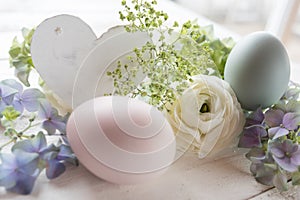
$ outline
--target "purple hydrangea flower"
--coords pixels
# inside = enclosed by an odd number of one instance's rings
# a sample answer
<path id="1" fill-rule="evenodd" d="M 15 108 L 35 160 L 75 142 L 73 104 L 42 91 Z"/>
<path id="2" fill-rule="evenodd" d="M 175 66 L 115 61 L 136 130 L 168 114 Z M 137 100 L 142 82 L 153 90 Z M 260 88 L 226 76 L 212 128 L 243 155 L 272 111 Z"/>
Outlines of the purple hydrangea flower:
<path id="1" fill-rule="evenodd" d="M 44 100 L 41 100 L 40 105 L 39 113 L 39 117 L 43 122 L 42 121 L 42 126 L 48 133 L 50 135 L 54 134 L 56 131 L 56 130 L 60 131 L 60 133 L 64 134 L 66 130 L 66 125 L 68 117 L 68 115 L 67 115 L 63 117 L 59 115 L 57 110 L 51 106 L 51 105 L 48 101 Z"/>
<path id="2" fill-rule="evenodd" d="M 296 83 L 291 81 L 290 83 L 291 87 L 288 88 L 284 94 L 282 98 L 284 100 L 298 100 L 300 93 L 300 85 Z"/>
<path id="3" fill-rule="evenodd" d="M 266 159 L 266 152 L 261 148 L 255 147 L 251 149 L 250 150 L 246 155 L 246 159 L 247 158 L 252 161 L 256 162 L 257 161 L 261 161 L 265 159 Z"/>
<path id="4" fill-rule="evenodd" d="M 12 147 L 12 151 L 14 151 L 18 149 L 29 153 L 37 153 L 42 160 L 45 153 L 46 154 L 48 152 L 57 150 L 57 148 L 52 145 L 47 146 L 47 142 L 45 136 L 42 132 L 39 132 L 34 138 L 20 141 L 18 142 Z"/>
<path id="5" fill-rule="evenodd" d="M 18 92 L 17 90 L 5 85 L 1 83 L 0 84 L 0 113 L 9 105 L 11 105 L 14 98 L 14 95 Z"/>
<path id="6" fill-rule="evenodd" d="M 48 179 L 53 179 L 59 176 L 66 170 L 65 161 L 71 163 L 75 165 L 78 165 L 78 161 L 76 157 L 70 147 L 64 144 L 61 144 L 58 151 L 53 151 L 46 154 L 45 154 L 44 158 L 46 161 L 47 162 L 46 175 Z"/>
<path id="7" fill-rule="evenodd" d="M 62 144 L 58 147 L 53 144 L 47 146 L 47 142 L 45 136 L 41 131 L 37 136 L 32 139 L 28 140 L 24 140 L 19 142 L 15 144 L 12 148 L 13 151 L 18 150 L 22 150 L 29 153 L 37 153 L 39 156 L 40 160 L 42 160 L 45 165 L 39 166 L 40 170 L 46 168 L 46 174 L 49 179 L 52 179 L 57 177 L 62 174 L 65 170 L 65 166 L 64 163 L 65 159 L 67 161 L 76 160 L 76 158 L 69 146 Z"/>
<path id="8" fill-rule="evenodd" d="M 58 159 L 58 152 L 50 152 L 46 154 L 44 158 L 45 158 L 46 162 L 47 162 L 46 175 L 48 179 L 53 179 L 61 175 L 67 169 L 62 161 L 63 160 Z"/>
<path id="9" fill-rule="evenodd" d="M 0 165 L 0 186 L 3 186 L 9 191 L 21 194 L 27 194 L 31 193 L 33 187 L 36 179 L 40 172 L 37 170 L 38 162 L 38 154 L 25 152 L 20 150 L 16 150 L 11 154 L 1 154 L 1 159 L 2 163 Z"/>
<path id="10" fill-rule="evenodd" d="M 243 131 L 239 141 L 239 145 L 237 146 L 244 148 L 260 147 L 262 146 L 261 139 L 262 138 L 267 136 L 267 133 L 264 127 L 260 126 L 250 126 L 252 127 L 245 128 Z"/>
<path id="11" fill-rule="evenodd" d="M 263 122 L 265 118 L 264 114 L 260 106 L 256 111 L 251 113 L 247 118 L 246 120 L 245 127 L 248 127 L 254 125 L 261 125 Z"/>
<path id="12" fill-rule="evenodd" d="M 254 156 L 249 154 L 247 155 L 250 159 L 252 162 L 250 168 L 251 173 L 252 173 L 257 181 L 265 185 L 273 186 L 274 184 L 273 182 L 275 174 L 276 174 L 277 168 L 272 157 L 268 154 L 266 155 L 256 148 L 257 150 L 258 151 L 254 153 L 255 154 Z M 250 152 L 248 153 L 252 154 L 253 154 L 253 153 Z M 256 156 L 257 156 L 258 153 L 258 157 L 254 158 Z"/>
<path id="13" fill-rule="evenodd" d="M 18 91 L 14 96 L 14 98 L 11 104 L 16 110 L 22 113 L 24 109 L 24 108 L 30 112 L 34 112 L 38 110 L 39 106 L 39 100 L 44 97 L 43 93 L 39 90 L 34 88 L 27 89 L 23 91 L 23 87 L 20 83 L 13 79 L 6 79 L 8 80 L 4 80 L 3 83 L 4 84 Z"/>
<path id="14" fill-rule="evenodd" d="M 274 106 L 274 109 L 279 109 L 283 111 L 285 113 L 290 113 L 288 112 L 295 113 L 300 113 L 300 103 L 298 101 L 294 100 L 291 100 L 287 101 L 281 101 Z"/>
<path id="15" fill-rule="evenodd" d="M 287 139 L 282 142 L 277 140 L 269 144 L 269 149 L 273 157 L 277 164 L 285 170 L 289 172 L 293 172 L 297 171 L 300 164 L 300 148 L 298 144 L 294 144 L 292 141 Z"/>
<path id="16" fill-rule="evenodd" d="M 265 116 L 265 120 L 266 124 L 270 127 L 268 130 L 269 136 L 275 139 L 289 134 L 289 131 L 295 130 L 300 122 L 300 115 L 295 113 L 290 113 L 292 112 L 286 113 L 279 109 L 271 109 L 266 112 Z"/>

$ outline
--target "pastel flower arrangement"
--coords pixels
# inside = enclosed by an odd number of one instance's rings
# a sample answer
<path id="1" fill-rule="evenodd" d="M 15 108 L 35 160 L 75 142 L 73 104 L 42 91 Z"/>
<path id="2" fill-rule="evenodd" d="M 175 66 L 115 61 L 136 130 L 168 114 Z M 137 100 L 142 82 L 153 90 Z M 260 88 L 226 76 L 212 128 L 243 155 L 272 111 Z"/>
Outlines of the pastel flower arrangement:
<path id="1" fill-rule="evenodd" d="M 299 185 L 300 175 L 299 169 L 300 163 L 300 148 L 299 144 L 300 122 L 300 103 L 299 99 L 300 89 L 300 85 L 296 83 L 291 83 L 291 85 L 279 102 L 278 102 L 269 108 L 265 109 L 258 108 L 256 111 L 250 113 L 246 119 L 245 125 L 239 141 L 239 147 L 250 149 L 246 156 L 252 163 L 250 168 L 251 172 L 258 182 L 266 185 L 275 186 L 281 190 L 287 190 L 288 186 L 287 183 L 290 177 L 293 185 Z"/>
<path id="2" fill-rule="evenodd" d="M 40 173 L 45 169 L 46 175 L 49 179 L 55 178 L 62 174 L 66 169 L 65 163 L 71 163 L 78 166 L 77 159 L 71 149 L 65 135 L 66 123 L 68 118 L 68 114 L 64 116 L 59 115 L 57 110 L 53 107 L 40 90 L 35 88 L 24 89 L 22 84 L 13 79 L 7 79 L 0 82 L 0 92 L 1 98 L 0 102 L 1 108 L 1 126 L 5 128 L 2 134 L 6 137 L 5 143 L 0 146 L 0 186 L 4 187 L 9 191 L 21 194 L 27 194 L 31 193 L 35 182 Z M 53 143 L 47 144 L 46 135 L 59 138 L 56 144 Z M 6 147 L 10 147 L 12 152 L 2 151 Z"/>
<path id="3" fill-rule="evenodd" d="M 156 0 L 149 1 L 132 0 L 130 4 L 122 0 L 124 10 L 119 12 L 120 19 L 127 22 L 126 31 L 130 32 L 141 31 L 146 32 L 151 40 L 142 47 L 133 49 L 134 56 L 129 56 L 128 60 L 139 65 L 130 68 L 119 61 L 115 70 L 107 72 L 107 76 L 113 80 L 115 92 L 107 95 L 121 95 L 140 99 L 158 108 L 164 113 L 172 127 L 176 136 L 177 147 L 181 152 L 190 151 L 196 154 L 200 159 L 211 156 L 221 155 L 238 147 L 250 149 L 246 156 L 252 162 L 250 170 L 257 181 L 266 185 L 275 186 L 281 190 L 287 190 L 287 181 L 291 176 L 293 185 L 300 185 L 300 151 L 299 147 L 300 117 L 299 85 L 293 82 L 279 102 L 266 109 L 259 108 L 253 112 L 244 111 L 230 85 L 223 79 L 226 60 L 235 43 L 230 37 L 222 40 L 215 37 L 211 26 L 201 27 L 196 22 L 188 21 L 181 26 L 176 22 L 170 27 L 164 25 L 169 16 L 162 11 L 155 11 Z M 54 106 L 72 111 L 62 105 L 56 96 L 47 90 L 42 91 L 38 89 L 29 88 L 23 89 L 23 85 L 30 88 L 28 78 L 30 73 L 34 68 L 30 54 L 30 43 L 34 30 L 23 29 L 24 42 L 20 43 L 15 39 L 10 51 L 10 63 L 15 69 L 17 77 L 24 85 L 14 80 L 3 80 L 0 84 L 0 102 L 1 124 L 6 130 L 2 133 L 9 140 L 1 146 L 0 157 L 0 186 L 4 187 L 9 191 L 21 194 L 30 194 L 35 182 L 40 173 L 45 169 L 47 178 L 52 179 L 57 177 L 65 171 L 67 162 L 78 166 L 78 160 L 72 151 L 66 138 L 65 131 L 69 113 L 62 116 Z M 58 142 L 48 144 L 45 138 L 59 136 Z M 145 79 L 137 85 L 134 80 L 141 73 L 145 75 Z M 11 148 L 11 152 L 3 151 L 5 147 Z M 41 80 L 42 87 L 47 88 Z M 20 124 L 26 126 L 20 128 Z"/>

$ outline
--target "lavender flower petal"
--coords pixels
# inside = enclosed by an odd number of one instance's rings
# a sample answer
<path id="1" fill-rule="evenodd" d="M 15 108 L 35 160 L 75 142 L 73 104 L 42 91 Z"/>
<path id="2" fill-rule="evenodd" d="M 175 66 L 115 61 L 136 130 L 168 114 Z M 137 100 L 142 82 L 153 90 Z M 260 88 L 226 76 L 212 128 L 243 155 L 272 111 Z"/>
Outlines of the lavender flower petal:
<path id="1" fill-rule="evenodd" d="M 5 187 L 9 191 L 10 191 L 22 194 L 28 194 L 32 191 L 33 185 L 40 171 L 37 168 L 39 159 L 38 158 L 38 154 L 34 153 L 28 153 L 17 149 L 11 154 L 1 154 L 0 175 L 0 185 Z"/>
<path id="2" fill-rule="evenodd" d="M 0 186 L 7 187 L 5 188 L 10 188 L 16 185 L 16 176 L 14 172 L 14 169 L 9 169 L 3 168 L 0 164 Z"/>
<path id="3" fill-rule="evenodd" d="M 299 147 L 298 144 L 294 144 L 291 140 L 288 139 L 283 141 L 276 140 L 269 144 L 269 149 L 272 154 L 273 158 L 280 167 L 289 172 L 294 172 L 298 170 L 300 157 Z"/>
<path id="4" fill-rule="evenodd" d="M 23 91 L 23 87 L 21 83 L 18 82 L 14 79 L 7 79 L 2 81 L 3 84 L 8 86 L 12 88 L 17 90 L 19 93 Z"/>
<path id="5" fill-rule="evenodd" d="M 69 115 L 67 115 L 64 117 L 58 115 L 58 111 L 50 105 L 50 103 L 42 99 L 40 104 L 41 104 L 39 112 L 39 116 L 42 121 L 43 121 L 42 125 L 43 127 L 50 135 L 53 134 L 58 130 L 62 133 L 65 133 L 66 125 L 67 120 Z"/>
<path id="6" fill-rule="evenodd" d="M 274 157 L 273 157 L 276 162 L 277 162 L 279 166 L 283 168 L 285 170 L 289 172 L 294 172 L 298 170 L 298 166 L 291 162 L 291 160 L 289 158 L 285 157 L 281 159 L 276 157 L 275 155 Z"/>
<path id="7" fill-rule="evenodd" d="M 238 146 L 244 148 L 261 147 L 261 137 L 263 137 L 267 136 L 267 132 L 266 131 L 263 127 L 258 126 L 254 126 L 249 128 L 244 129 L 243 133 L 242 134 L 240 139 L 239 144 Z"/>
<path id="8" fill-rule="evenodd" d="M 42 123 L 42 127 L 46 130 L 49 135 L 51 135 L 55 134 L 56 130 L 56 127 L 51 121 L 47 120 L 49 121 L 45 121 Z"/>
<path id="9" fill-rule="evenodd" d="M 277 148 L 270 148 L 271 153 L 278 158 L 284 158 L 285 154 L 282 150 L 283 149 Z"/>
<path id="10" fill-rule="evenodd" d="M 39 91 L 41 90 L 35 89 L 28 89 L 24 91 L 22 95 L 22 102 L 25 108 L 30 112 L 34 112 L 38 110 L 39 106 L 39 100 L 42 98 L 44 98 L 44 95 Z"/>
<path id="11" fill-rule="evenodd" d="M 268 110 L 265 114 L 265 121 L 268 126 L 272 127 L 276 127 L 281 125 L 282 124 L 282 120 L 284 115 L 284 112 L 282 110 L 276 109 L 278 110 Z"/>
<path id="12" fill-rule="evenodd" d="M 298 150 L 295 152 L 291 158 L 291 162 L 296 165 L 300 166 L 300 149 L 298 145 Z"/>
<path id="13" fill-rule="evenodd" d="M 270 128 L 268 131 L 269 136 L 274 139 L 277 139 L 278 138 L 289 134 L 289 131 L 287 129 L 279 127 L 272 127 L 274 128 Z"/>
<path id="14" fill-rule="evenodd" d="M 249 127 L 249 126 L 262 124 L 262 121 L 263 123 L 265 117 L 262 111 L 261 107 L 259 107 L 256 111 L 252 113 L 247 117 L 245 127 Z"/>
<path id="15" fill-rule="evenodd" d="M 41 100 L 40 102 L 39 113 L 38 111 L 39 118 L 43 119 L 47 119 L 52 116 L 52 107 L 50 103 L 46 100 Z"/>
<path id="16" fill-rule="evenodd" d="M 61 175 L 66 169 L 65 165 L 59 161 L 55 159 L 51 159 L 53 160 L 49 160 L 48 164 L 48 168 L 46 170 L 46 174 L 47 178 L 52 179 L 53 179 Z"/>
<path id="17" fill-rule="evenodd" d="M 47 142 L 45 137 L 43 133 L 39 132 L 33 139 L 27 140 L 23 140 L 18 142 L 12 147 L 12 151 L 14 151 L 17 149 L 19 149 L 26 152 L 33 153 L 40 153 L 43 149 L 47 147 Z"/>
<path id="18" fill-rule="evenodd" d="M 24 109 L 24 107 L 20 98 L 20 94 L 18 92 L 16 95 L 15 93 L 14 101 L 13 99 L 12 106 L 13 106 L 15 110 L 20 111 L 18 112 L 23 113 Z"/>
<path id="19" fill-rule="evenodd" d="M 35 182 L 37 178 L 38 177 L 34 175 L 30 175 L 19 173 L 18 174 L 18 178 L 16 184 L 12 187 L 7 189 L 8 191 L 20 194 L 26 195 L 31 193 Z"/>
<path id="20" fill-rule="evenodd" d="M 283 123 L 284 127 L 285 127 L 290 130 L 293 130 L 297 129 L 300 123 L 300 115 L 295 113 L 288 113 L 284 115 L 283 119 Z"/>

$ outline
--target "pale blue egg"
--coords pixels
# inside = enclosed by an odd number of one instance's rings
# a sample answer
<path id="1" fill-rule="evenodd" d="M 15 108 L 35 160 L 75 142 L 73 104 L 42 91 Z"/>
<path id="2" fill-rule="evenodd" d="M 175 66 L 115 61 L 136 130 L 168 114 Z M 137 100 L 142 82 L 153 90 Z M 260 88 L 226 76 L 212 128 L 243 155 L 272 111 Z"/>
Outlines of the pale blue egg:
<path id="1" fill-rule="evenodd" d="M 238 42 L 229 55 L 225 68 L 224 76 L 225 80 L 230 84 L 243 108 L 249 110 L 253 110 L 261 106 L 264 108 L 276 103 L 282 96 L 287 88 L 290 78 L 290 64 L 287 52 L 281 41 L 269 33 L 265 32 L 256 32 L 247 36 Z"/>

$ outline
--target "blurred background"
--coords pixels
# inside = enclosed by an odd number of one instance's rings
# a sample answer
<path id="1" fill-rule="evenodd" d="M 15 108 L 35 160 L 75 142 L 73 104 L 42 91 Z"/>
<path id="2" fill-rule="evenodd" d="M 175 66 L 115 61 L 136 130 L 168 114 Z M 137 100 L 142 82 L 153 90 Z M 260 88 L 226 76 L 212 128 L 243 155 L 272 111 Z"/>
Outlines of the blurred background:
<path id="1" fill-rule="evenodd" d="M 203 0 L 173 0 L 173 1 L 210 19 L 243 36 L 254 31 L 267 30 L 274 32 L 282 39 L 286 46 L 289 53 L 290 57 L 293 62 L 300 63 L 300 13 L 298 9 L 299 5 L 299 0 L 209 0 L 211 1 Z"/>
<path id="2" fill-rule="evenodd" d="M 190 9 L 199 15 L 218 23 L 226 28 L 243 36 L 252 32 L 262 30 L 270 30 L 279 36 L 284 43 L 287 49 L 293 65 L 298 65 L 300 70 L 300 13 L 298 9 L 300 0 L 159 0 L 157 2 L 172 1 L 186 9 Z M 104 30 L 115 24 L 119 24 L 118 13 L 112 15 L 110 6 L 113 5 L 115 10 L 119 10 L 119 6 L 121 0 L 113 0 L 109 4 L 107 0 L 12 0 L 7 1 L 0 0 L 0 59 L 7 59 L 7 52 L 13 38 L 16 35 L 20 36 L 22 27 L 34 27 L 46 18 L 55 15 L 65 13 L 72 14 L 78 16 L 84 20 L 95 30 L 97 35 L 101 34 L 100 30 Z M 190 18 L 190 16 L 171 16 L 177 18 Z M 113 19 L 106 19 L 102 16 L 113 16 Z"/>

